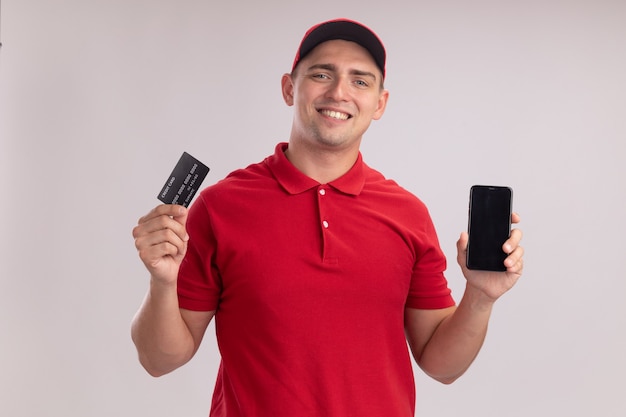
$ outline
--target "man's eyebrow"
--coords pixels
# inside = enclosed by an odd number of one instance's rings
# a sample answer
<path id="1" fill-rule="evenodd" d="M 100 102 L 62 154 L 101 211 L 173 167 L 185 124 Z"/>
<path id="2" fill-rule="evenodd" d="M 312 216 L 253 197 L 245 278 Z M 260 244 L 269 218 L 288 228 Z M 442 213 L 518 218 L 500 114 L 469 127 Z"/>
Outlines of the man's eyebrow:
<path id="1" fill-rule="evenodd" d="M 336 71 L 336 66 L 332 64 L 315 64 L 308 67 L 308 69 L 306 70 L 310 71 L 315 70 L 319 70 Z"/>
<path id="2" fill-rule="evenodd" d="M 335 72 L 337 68 L 334 64 L 315 64 L 308 67 L 307 71 L 318 70 L 323 70 Z M 375 80 L 377 79 L 376 74 L 368 71 L 354 69 L 350 70 L 350 74 L 359 76 L 364 77 L 369 77 Z"/>
<path id="3" fill-rule="evenodd" d="M 365 77 L 370 77 L 376 80 L 377 76 L 373 73 L 368 71 L 354 70 L 353 70 L 352 69 L 351 74 L 360 76 Z"/>

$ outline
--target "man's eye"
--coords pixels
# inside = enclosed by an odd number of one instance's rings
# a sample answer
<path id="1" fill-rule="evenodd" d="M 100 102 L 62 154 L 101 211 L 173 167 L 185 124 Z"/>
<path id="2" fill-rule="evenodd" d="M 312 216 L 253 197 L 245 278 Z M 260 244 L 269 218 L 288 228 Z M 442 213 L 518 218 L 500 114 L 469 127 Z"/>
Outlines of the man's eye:
<path id="1" fill-rule="evenodd" d="M 361 87 L 367 87 L 369 85 L 366 81 L 362 80 L 356 80 L 355 83 L 356 84 Z"/>
<path id="2" fill-rule="evenodd" d="M 329 78 L 327 74 L 319 73 L 321 74 L 315 74 L 314 73 L 313 78 L 322 79 L 327 79 Z"/>

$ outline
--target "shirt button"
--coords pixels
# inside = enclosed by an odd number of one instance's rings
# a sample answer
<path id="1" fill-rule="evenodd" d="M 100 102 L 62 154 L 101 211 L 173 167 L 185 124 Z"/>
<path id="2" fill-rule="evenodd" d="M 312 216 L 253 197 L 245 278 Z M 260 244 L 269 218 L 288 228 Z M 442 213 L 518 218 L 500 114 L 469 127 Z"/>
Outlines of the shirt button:
<path id="1" fill-rule="evenodd" d="M 324 228 L 328 228 L 329 226 L 328 222 L 325 220 L 322 222 Z"/>
<path id="2" fill-rule="evenodd" d="M 324 196 L 326 193 L 325 189 L 320 189 L 319 192 L 320 195 Z"/>

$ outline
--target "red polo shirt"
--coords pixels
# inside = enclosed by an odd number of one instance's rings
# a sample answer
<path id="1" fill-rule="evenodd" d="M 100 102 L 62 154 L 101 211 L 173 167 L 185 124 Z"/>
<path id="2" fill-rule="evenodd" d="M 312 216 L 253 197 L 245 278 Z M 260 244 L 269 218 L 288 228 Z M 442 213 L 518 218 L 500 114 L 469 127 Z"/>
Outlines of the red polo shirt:
<path id="1" fill-rule="evenodd" d="M 320 184 L 297 170 L 283 155 L 288 144 L 280 143 L 272 155 L 262 162 L 234 172 L 218 183 L 203 190 L 190 210 L 187 226 L 190 237 L 188 252 L 180 270 L 178 287 L 180 307 L 204 311 L 216 310 L 216 332 L 222 360 L 213 398 L 210 417 L 347 417 L 410 417 L 414 415 L 415 393 L 413 374 L 403 326 L 405 308 L 433 309 L 449 307 L 454 304 L 443 273 L 446 263 L 425 205 L 413 195 L 365 164 L 360 157 L 348 173 L 329 184 Z"/>

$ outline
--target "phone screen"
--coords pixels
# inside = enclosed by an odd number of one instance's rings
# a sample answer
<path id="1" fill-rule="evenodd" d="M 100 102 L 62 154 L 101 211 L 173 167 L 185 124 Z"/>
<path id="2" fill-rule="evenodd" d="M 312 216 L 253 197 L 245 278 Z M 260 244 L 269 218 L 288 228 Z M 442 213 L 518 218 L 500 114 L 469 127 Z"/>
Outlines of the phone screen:
<path id="1" fill-rule="evenodd" d="M 510 237 L 512 200 L 512 189 L 508 187 L 496 186 L 480 186 L 476 185 L 471 187 L 470 193 L 468 231 L 469 237 L 466 262 L 468 269 L 496 271 L 505 271 L 504 261 L 508 255 L 502 249 L 502 245 Z"/>

